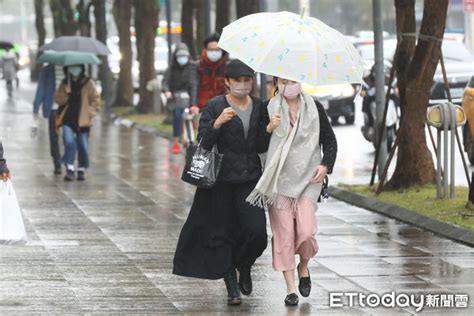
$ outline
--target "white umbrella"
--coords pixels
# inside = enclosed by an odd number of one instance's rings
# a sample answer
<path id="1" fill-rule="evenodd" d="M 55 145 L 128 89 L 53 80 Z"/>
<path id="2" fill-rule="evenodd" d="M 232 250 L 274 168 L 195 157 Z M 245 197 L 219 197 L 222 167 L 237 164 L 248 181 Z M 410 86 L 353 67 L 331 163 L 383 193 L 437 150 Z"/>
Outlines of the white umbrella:
<path id="1" fill-rule="evenodd" d="M 362 59 L 353 45 L 344 35 L 315 18 L 301 16 L 288 12 L 271 13 L 265 12 L 246 16 L 230 24 L 224 28 L 218 46 L 225 50 L 238 59 L 245 63 L 256 71 L 312 85 L 320 85 L 344 83 L 356 83 L 361 82 L 364 64 Z"/>

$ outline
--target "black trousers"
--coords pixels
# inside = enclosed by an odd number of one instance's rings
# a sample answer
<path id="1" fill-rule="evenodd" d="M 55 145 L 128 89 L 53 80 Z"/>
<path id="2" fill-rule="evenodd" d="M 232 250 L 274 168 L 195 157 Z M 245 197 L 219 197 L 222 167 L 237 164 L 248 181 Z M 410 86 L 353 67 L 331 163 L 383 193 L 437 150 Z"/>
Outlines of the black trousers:
<path id="1" fill-rule="evenodd" d="M 53 160 L 55 167 L 60 168 L 61 166 L 61 157 L 59 145 L 59 136 L 56 130 L 55 119 L 57 110 L 52 110 L 48 119 L 48 126 L 50 145 L 50 153 Z"/>
<path id="2" fill-rule="evenodd" d="M 248 204 L 245 200 L 255 187 L 256 182 L 240 184 L 233 184 L 219 183 L 211 190 L 197 189 L 192 207 L 180 235 L 174 259 L 173 273 L 177 275 L 207 279 L 220 279 L 233 268 L 254 264 L 256 259 L 261 256 L 267 245 L 266 220 L 265 213 L 263 209 Z"/>

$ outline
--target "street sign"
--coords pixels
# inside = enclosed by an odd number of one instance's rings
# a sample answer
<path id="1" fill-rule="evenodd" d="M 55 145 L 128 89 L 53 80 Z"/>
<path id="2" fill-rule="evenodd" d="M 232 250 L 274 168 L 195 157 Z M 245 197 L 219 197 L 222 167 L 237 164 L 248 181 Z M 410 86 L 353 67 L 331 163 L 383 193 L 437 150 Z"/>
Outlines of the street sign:
<path id="1" fill-rule="evenodd" d="M 464 0 L 464 7 L 463 5 L 464 9 L 464 12 L 474 12 L 474 0 Z"/>

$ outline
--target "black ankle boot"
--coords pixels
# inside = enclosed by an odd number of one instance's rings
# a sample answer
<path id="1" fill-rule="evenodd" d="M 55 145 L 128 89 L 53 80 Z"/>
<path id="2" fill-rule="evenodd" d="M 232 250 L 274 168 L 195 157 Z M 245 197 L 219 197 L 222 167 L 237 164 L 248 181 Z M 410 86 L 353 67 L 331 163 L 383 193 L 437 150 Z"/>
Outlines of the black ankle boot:
<path id="1" fill-rule="evenodd" d="M 81 170 L 77 172 L 77 180 L 80 181 L 84 181 L 85 179 L 85 172 Z"/>
<path id="2" fill-rule="evenodd" d="M 251 294 L 252 290 L 251 268 L 251 266 L 243 266 L 239 268 L 239 285 L 241 293 L 247 296 Z"/>
<path id="3" fill-rule="evenodd" d="M 62 173 L 61 169 L 61 165 L 55 165 L 54 170 L 54 174 L 56 175 L 60 175 Z"/>
<path id="4" fill-rule="evenodd" d="M 74 181 L 74 174 L 75 174 L 73 170 L 66 169 L 66 174 L 64 178 L 64 181 L 69 182 Z"/>
<path id="5" fill-rule="evenodd" d="M 231 271 L 227 273 L 224 277 L 224 282 L 225 282 L 228 294 L 228 300 L 227 298 L 228 305 L 239 305 L 243 302 L 242 301 L 237 280 L 237 278 L 235 269 L 232 269 Z"/>

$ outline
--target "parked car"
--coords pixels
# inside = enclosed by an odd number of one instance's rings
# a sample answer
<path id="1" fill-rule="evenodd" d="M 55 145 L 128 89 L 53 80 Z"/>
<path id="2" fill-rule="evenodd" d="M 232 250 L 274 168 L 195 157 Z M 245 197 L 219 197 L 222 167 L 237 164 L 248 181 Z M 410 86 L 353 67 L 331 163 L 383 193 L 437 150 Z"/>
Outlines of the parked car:
<path id="1" fill-rule="evenodd" d="M 373 41 L 368 41 L 367 40 L 363 41 L 355 42 L 354 45 L 358 51 L 362 58 L 364 62 L 364 77 L 368 75 L 371 69 L 375 62 L 374 49 L 374 45 Z M 391 62 L 394 56 L 394 51 L 395 53 L 397 43 L 397 39 L 389 38 L 388 39 L 384 39 L 383 44 L 383 51 L 384 63 L 388 69 L 391 67 Z"/>
<path id="2" fill-rule="evenodd" d="M 442 49 L 449 87 L 453 103 L 457 104 L 461 104 L 465 88 L 469 83 L 474 71 L 474 59 L 471 53 L 463 43 L 456 41 L 451 41 L 445 40 L 442 45 Z M 441 66 L 438 65 L 433 81 L 429 105 L 439 104 L 446 101 L 448 98 L 444 83 Z"/>
<path id="3" fill-rule="evenodd" d="M 303 85 L 303 90 L 311 95 L 316 100 L 322 103 L 328 116 L 330 117 L 333 124 L 337 124 L 339 117 L 344 116 L 346 124 L 350 125 L 354 124 L 355 116 L 355 107 L 354 100 L 358 89 L 358 85 L 353 85 L 348 83 L 346 84 L 329 85 L 316 87 L 305 85 Z"/>

